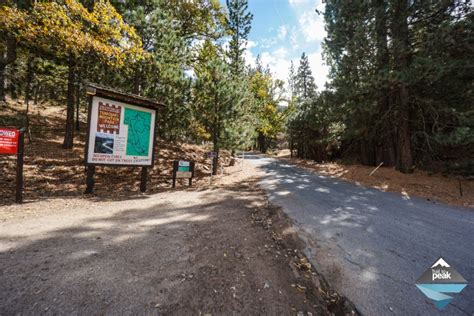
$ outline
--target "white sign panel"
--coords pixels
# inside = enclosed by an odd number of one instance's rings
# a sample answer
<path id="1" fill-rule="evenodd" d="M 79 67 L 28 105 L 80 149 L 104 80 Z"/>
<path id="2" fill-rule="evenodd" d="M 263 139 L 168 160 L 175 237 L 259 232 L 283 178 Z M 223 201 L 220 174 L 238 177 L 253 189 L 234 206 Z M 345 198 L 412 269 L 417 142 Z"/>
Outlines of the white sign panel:
<path id="1" fill-rule="evenodd" d="M 182 167 L 188 167 L 190 166 L 190 162 L 186 161 L 179 161 L 178 165 Z"/>
<path id="2" fill-rule="evenodd" d="M 92 106 L 90 116 L 90 124 L 87 162 L 91 164 L 125 165 L 148 166 L 152 166 L 154 133 L 156 114 L 155 110 L 127 104 L 112 100 L 94 96 L 92 102 Z"/>
<path id="3" fill-rule="evenodd" d="M 180 171 L 176 172 L 176 178 L 191 178 L 192 176 L 192 172 L 191 172 Z"/>

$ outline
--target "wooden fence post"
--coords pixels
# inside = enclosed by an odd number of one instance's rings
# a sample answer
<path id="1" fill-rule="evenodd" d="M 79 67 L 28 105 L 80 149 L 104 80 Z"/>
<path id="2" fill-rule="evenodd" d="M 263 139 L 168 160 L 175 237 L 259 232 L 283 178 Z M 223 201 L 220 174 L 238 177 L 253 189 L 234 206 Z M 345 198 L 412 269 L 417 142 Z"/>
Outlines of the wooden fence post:
<path id="1" fill-rule="evenodd" d="M 23 128 L 19 130 L 18 149 L 17 155 L 16 182 L 16 193 L 15 202 L 18 203 L 22 203 L 23 201 L 23 194 L 24 180 L 23 176 L 24 156 L 24 135 L 25 129 Z"/>

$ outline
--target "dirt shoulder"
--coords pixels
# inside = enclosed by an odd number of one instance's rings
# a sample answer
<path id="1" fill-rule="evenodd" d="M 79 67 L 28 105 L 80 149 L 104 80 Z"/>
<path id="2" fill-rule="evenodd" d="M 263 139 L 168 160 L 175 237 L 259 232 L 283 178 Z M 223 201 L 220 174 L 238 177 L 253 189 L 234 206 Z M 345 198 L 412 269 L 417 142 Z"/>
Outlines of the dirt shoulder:
<path id="1" fill-rule="evenodd" d="M 248 164 L 243 171 L 237 170 L 222 178 L 211 188 L 180 189 L 121 200 L 108 199 L 98 194 L 95 199 L 71 198 L 50 203 L 54 199 L 28 203 L 30 216 L 22 216 L 23 206 L 0 206 L 0 314 L 165 314 L 182 315 L 186 314 L 305 315 L 352 314 L 351 305 L 331 290 L 315 271 L 302 254 L 303 245 L 291 228 L 291 224 L 279 209 L 269 204 L 264 195 L 255 182 L 256 171 Z"/>
<path id="2" fill-rule="evenodd" d="M 343 179 L 364 186 L 376 188 L 383 191 L 395 192 L 408 197 L 414 196 L 424 198 L 429 201 L 440 202 L 465 207 L 474 208 L 474 180 L 460 180 L 456 178 L 439 175 L 431 175 L 423 171 L 417 170 L 412 174 L 403 174 L 397 171 L 393 168 L 382 167 L 378 169 L 371 175 L 375 168 L 361 165 L 345 165 L 337 163 L 317 163 L 313 161 L 283 156 L 277 158 L 317 172 L 329 176 Z M 460 182 L 462 190 L 462 197 L 460 194 Z"/>

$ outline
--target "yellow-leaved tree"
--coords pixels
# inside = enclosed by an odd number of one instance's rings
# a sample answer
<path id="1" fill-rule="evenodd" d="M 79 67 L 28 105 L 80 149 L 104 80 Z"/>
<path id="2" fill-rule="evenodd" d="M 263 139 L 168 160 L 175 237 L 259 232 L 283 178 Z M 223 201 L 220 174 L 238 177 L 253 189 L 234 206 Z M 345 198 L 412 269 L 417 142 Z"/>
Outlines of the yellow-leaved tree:
<path id="1" fill-rule="evenodd" d="M 96 58 L 102 62 L 115 67 L 121 67 L 132 63 L 146 57 L 140 38 L 136 33 L 134 29 L 125 23 L 120 15 L 109 1 L 95 1 L 93 9 L 90 11 L 77 0 L 65 0 L 61 1 L 36 2 L 30 10 L 24 10 L 10 6 L 0 6 L 0 32 L 16 39 L 17 45 L 25 47 L 39 55 L 61 61 L 68 66 L 67 112 L 66 127 L 63 148 L 72 148 L 74 132 L 74 106 L 75 72 L 78 59 L 85 55 Z"/>

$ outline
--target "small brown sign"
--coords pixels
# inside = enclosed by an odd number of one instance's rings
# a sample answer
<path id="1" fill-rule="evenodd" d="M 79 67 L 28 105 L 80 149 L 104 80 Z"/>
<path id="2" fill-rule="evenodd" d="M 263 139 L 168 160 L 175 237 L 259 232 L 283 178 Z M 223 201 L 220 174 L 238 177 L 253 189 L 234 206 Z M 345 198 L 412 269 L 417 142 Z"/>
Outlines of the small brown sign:
<path id="1" fill-rule="evenodd" d="M 192 172 L 177 171 L 176 174 L 176 178 L 191 178 L 192 176 Z"/>
<path id="2" fill-rule="evenodd" d="M 106 103 L 99 102 L 98 107 L 97 131 L 104 133 L 115 134 L 119 134 L 120 128 L 121 107 L 113 105 Z"/>

